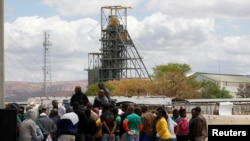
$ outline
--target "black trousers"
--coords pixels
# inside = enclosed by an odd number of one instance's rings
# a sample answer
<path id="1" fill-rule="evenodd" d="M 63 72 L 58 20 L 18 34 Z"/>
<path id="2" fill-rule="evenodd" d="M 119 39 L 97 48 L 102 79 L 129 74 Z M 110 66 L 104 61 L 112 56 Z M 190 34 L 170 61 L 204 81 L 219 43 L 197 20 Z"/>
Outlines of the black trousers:
<path id="1" fill-rule="evenodd" d="M 189 138 L 188 135 L 177 135 L 177 141 L 188 141 Z"/>

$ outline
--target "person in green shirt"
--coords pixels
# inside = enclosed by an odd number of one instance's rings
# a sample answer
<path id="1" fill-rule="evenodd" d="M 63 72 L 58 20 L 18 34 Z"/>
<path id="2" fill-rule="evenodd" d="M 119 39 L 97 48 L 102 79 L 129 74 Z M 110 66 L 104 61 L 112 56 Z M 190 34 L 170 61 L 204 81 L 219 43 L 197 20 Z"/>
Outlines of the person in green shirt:
<path id="1" fill-rule="evenodd" d="M 127 141 L 139 141 L 139 137 L 140 133 L 142 130 L 142 124 L 141 117 L 135 113 L 134 112 L 134 106 L 132 105 L 130 106 L 129 106 L 127 110 L 128 110 L 128 114 L 124 121 L 123 122 L 123 126 L 126 132 L 127 132 L 126 135 Z"/>
<path id="2" fill-rule="evenodd" d="M 118 108 L 114 108 L 113 110 L 112 108 L 112 111 L 115 117 L 116 122 L 115 137 L 115 141 L 120 141 L 120 135 L 119 137 L 120 132 L 121 120 L 121 118 L 118 114 L 119 110 L 118 112 Z"/>
<path id="3" fill-rule="evenodd" d="M 177 109 L 174 109 L 172 113 L 171 119 L 176 122 L 180 117 L 179 112 Z"/>

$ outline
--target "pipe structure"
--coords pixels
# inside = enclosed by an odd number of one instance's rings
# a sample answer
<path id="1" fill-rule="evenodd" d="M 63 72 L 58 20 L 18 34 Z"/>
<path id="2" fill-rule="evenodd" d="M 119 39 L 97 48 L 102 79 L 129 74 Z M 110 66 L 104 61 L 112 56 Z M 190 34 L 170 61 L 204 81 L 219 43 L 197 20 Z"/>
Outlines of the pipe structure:
<path id="1" fill-rule="evenodd" d="M 5 81 L 4 74 L 4 0 L 0 0 L 0 108 L 4 108 L 5 106 L 4 97 L 5 99 L 4 90 L 4 85 Z"/>

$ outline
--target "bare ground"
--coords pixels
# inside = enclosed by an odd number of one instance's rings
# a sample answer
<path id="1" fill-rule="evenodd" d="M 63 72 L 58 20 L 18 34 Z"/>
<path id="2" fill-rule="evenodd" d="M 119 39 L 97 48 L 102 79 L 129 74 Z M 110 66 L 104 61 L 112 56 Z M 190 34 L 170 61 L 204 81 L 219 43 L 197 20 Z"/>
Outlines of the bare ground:
<path id="1" fill-rule="evenodd" d="M 229 116 L 221 115 L 203 115 L 206 117 L 208 125 L 211 124 L 217 124 L 228 125 L 241 124 L 245 124 L 243 125 L 249 124 L 250 126 L 250 115 L 233 115 Z"/>

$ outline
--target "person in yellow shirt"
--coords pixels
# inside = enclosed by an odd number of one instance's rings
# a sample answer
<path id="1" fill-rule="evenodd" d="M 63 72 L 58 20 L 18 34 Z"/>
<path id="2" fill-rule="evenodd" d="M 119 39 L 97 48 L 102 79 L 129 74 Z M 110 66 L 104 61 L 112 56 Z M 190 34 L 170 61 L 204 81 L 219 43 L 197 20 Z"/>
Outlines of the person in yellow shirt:
<path id="1" fill-rule="evenodd" d="M 94 137 L 93 135 L 94 141 L 101 141 L 102 139 L 102 123 L 100 117 L 96 120 L 96 123 L 98 130 L 94 135 Z"/>
<path id="2" fill-rule="evenodd" d="M 171 135 L 169 131 L 167 122 L 165 116 L 167 115 L 165 110 L 164 109 L 160 107 L 160 108 L 157 109 L 156 113 L 157 119 L 156 124 L 155 128 L 156 126 L 156 131 L 157 141 L 168 141 L 171 137 Z"/>

